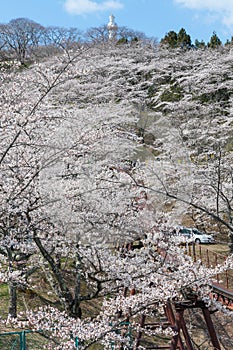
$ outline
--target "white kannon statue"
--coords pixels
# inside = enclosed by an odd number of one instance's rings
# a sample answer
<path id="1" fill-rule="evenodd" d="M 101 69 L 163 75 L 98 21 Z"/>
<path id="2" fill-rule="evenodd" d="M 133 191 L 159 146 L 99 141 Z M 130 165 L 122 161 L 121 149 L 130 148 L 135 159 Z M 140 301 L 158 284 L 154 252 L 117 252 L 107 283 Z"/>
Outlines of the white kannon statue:
<path id="1" fill-rule="evenodd" d="M 107 26 L 109 34 L 109 39 L 114 39 L 116 37 L 117 25 L 115 22 L 115 19 L 114 15 L 110 15 L 109 18 L 109 22 Z"/>

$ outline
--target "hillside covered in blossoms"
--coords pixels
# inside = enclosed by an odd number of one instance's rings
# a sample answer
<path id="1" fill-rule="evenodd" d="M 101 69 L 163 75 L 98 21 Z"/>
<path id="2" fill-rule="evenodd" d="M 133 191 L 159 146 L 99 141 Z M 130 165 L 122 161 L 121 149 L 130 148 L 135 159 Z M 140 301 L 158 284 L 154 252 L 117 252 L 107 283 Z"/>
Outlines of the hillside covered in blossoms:
<path id="1" fill-rule="evenodd" d="M 232 321 L 232 315 L 210 297 L 214 276 L 233 268 L 231 254 L 233 250 L 233 202 L 232 135 L 233 121 L 232 108 L 233 50 L 231 45 L 200 48 L 171 48 L 142 39 L 121 42 L 107 41 L 78 45 L 23 64 L 16 61 L 0 62 L 1 113 L 0 122 L 0 199 L 1 203 L 0 238 L 0 280 L 9 289 L 7 319 L 21 327 L 48 332 L 52 349 L 75 349 L 75 338 L 80 340 L 80 349 L 86 349 L 95 343 L 111 348 L 112 341 L 130 350 L 129 340 L 124 332 L 116 333 L 125 318 L 132 317 L 132 332 L 138 329 L 139 315 L 160 319 L 165 303 L 186 301 L 191 292 L 210 307 L 225 313 L 226 320 Z M 229 246 L 229 256 L 223 265 L 206 267 L 186 254 L 178 237 L 173 235 L 175 226 L 187 224 L 220 235 Z M 174 336 L 174 328 L 164 330 L 160 324 L 147 334 L 155 339 Z M 24 295 L 30 295 L 44 308 L 38 311 Z M 230 336 L 222 336 L 222 343 L 231 346 Z M 135 241 L 140 242 L 140 249 L 131 249 Z M 23 294 L 24 306 L 17 304 Z"/>

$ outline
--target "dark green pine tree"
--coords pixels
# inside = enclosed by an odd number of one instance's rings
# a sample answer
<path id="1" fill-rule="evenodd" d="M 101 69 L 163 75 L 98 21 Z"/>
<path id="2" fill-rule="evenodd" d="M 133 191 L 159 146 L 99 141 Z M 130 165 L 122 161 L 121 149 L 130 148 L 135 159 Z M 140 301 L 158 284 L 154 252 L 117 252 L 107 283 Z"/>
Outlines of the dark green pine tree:
<path id="1" fill-rule="evenodd" d="M 212 37 L 211 35 L 210 42 L 208 43 L 208 47 L 213 48 L 213 49 L 217 48 L 222 45 L 222 43 L 218 36 L 217 35 L 215 31 L 214 30 Z"/>
<path id="2" fill-rule="evenodd" d="M 190 35 L 187 34 L 185 29 L 183 28 L 181 28 L 177 36 L 177 45 L 178 47 L 187 48 L 191 47 L 191 39 Z"/>
<path id="3" fill-rule="evenodd" d="M 172 48 L 176 48 L 177 46 L 177 34 L 176 32 L 172 30 L 173 31 L 169 31 L 161 41 L 160 43 L 164 45 L 167 45 Z"/>
<path id="4" fill-rule="evenodd" d="M 195 45 L 195 48 L 200 49 L 198 48 L 204 49 L 206 46 L 205 42 L 204 41 L 204 40 L 199 41 L 197 38 L 195 41 L 194 47 Z"/>

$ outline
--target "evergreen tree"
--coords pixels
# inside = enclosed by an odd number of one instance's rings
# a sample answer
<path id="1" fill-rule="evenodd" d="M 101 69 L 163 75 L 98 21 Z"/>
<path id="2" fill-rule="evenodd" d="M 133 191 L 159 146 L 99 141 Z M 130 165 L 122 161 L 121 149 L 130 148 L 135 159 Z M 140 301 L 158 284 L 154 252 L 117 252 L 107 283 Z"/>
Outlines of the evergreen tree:
<path id="1" fill-rule="evenodd" d="M 183 28 L 182 27 L 178 33 L 178 34 L 174 31 L 173 30 L 168 32 L 165 36 L 165 37 L 161 39 L 161 44 L 167 45 L 171 48 L 181 47 L 182 48 L 186 48 L 191 47 L 191 39 L 190 35 L 187 34 L 185 29 Z"/>
<path id="2" fill-rule="evenodd" d="M 177 36 L 177 46 L 179 46 L 183 48 L 186 48 L 191 47 L 191 39 L 190 35 L 187 34 L 184 28 L 181 28 Z"/>
<path id="3" fill-rule="evenodd" d="M 231 45 L 232 47 L 233 43 L 233 35 L 230 40 L 228 38 L 225 44 L 225 46 L 227 46 Z"/>
<path id="4" fill-rule="evenodd" d="M 211 35 L 210 42 L 208 43 L 208 47 L 213 48 L 213 49 L 217 48 L 222 45 L 222 43 L 218 36 L 217 35 L 215 31 L 214 30 L 212 37 Z"/>
<path id="5" fill-rule="evenodd" d="M 177 33 L 174 31 L 169 31 L 165 36 L 162 40 L 161 38 L 161 44 L 167 45 L 172 48 L 178 47 L 177 46 Z"/>
<path id="6" fill-rule="evenodd" d="M 197 38 L 195 41 L 195 47 L 198 48 L 202 48 L 202 49 L 206 47 L 206 45 L 204 41 L 204 40 L 199 41 Z"/>

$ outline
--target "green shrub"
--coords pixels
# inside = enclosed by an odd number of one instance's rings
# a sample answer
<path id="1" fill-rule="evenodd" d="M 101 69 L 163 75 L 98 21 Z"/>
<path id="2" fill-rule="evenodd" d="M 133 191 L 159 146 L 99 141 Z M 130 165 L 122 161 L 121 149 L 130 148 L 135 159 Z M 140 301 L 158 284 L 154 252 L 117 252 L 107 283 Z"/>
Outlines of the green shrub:
<path id="1" fill-rule="evenodd" d="M 161 101 L 164 102 L 174 102 L 178 101 L 182 99 L 184 95 L 182 90 L 179 86 L 175 85 L 173 85 L 169 88 L 171 89 L 167 89 L 162 93 L 161 97 Z"/>

